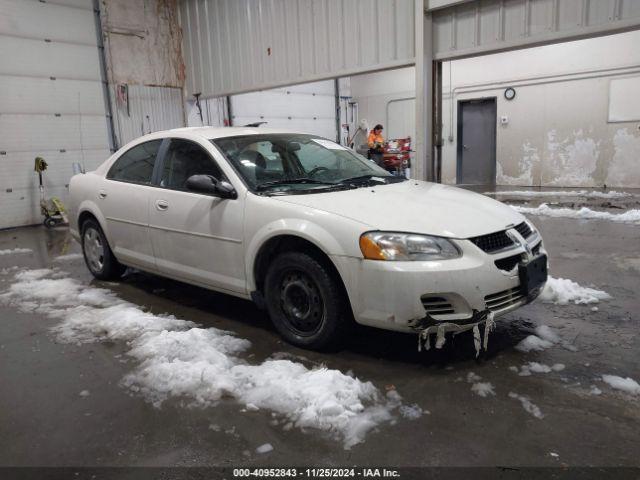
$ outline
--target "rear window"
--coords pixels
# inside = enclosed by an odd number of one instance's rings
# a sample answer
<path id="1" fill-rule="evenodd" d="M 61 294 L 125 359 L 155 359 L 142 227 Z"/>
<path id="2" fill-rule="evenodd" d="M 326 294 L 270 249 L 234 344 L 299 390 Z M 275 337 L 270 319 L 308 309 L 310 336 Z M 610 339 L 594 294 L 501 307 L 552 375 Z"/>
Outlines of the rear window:
<path id="1" fill-rule="evenodd" d="M 119 157 L 108 172 L 107 179 L 140 184 L 151 184 L 152 177 L 156 159 L 162 140 L 158 139 L 140 144 L 132 148 Z"/>

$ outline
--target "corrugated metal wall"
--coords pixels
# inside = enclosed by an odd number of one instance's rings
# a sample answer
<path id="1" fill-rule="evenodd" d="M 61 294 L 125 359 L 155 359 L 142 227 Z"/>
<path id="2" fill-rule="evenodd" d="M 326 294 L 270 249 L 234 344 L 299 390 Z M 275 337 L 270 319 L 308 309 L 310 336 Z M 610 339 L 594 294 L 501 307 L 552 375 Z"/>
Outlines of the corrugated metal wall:
<path id="1" fill-rule="evenodd" d="M 500 50 L 568 40 L 577 38 L 640 28 L 640 0 L 481 0 L 439 10 L 433 11 L 433 34 L 434 58 L 441 59 L 468 56 Z"/>
<path id="2" fill-rule="evenodd" d="M 115 87 L 110 85 L 111 91 L 112 107 L 114 118 L 114 130 L 120 147 L 132 140 L 142 135 L 157 131 L 185 126 L 182 89 L 178 88 L 145 86 L 141 85 L 128 85 L 128 106 L 119 104 L 116 100 Z"/>
<path id="3" fill-rule="evenodd" d="M 92 0 L 50 0 L 45 3 L 34 0 L 0 0 L 0 228 L 37 223 L 41 221 L 37 177 L 33 170 L 35 156 L 43 156 L 50 166 L 44 177 L 48 195 L 65 198 L 73 164 L 78 161 L 91 170 L 110 155 L 105 107 L 101 79 L 95 20 Z"/>
<path id="4" fill-rule="evenodd" d="M 313 81 L 367 71 L 409 65 L 415 63 L 414 26 L 414 2 L 410 0 L 182 0 L 180 4 L 180 20 L 183 31 L 183 49 L 186 65 L 187 89 L 190 94 L 201 92 L 204 97 L 224 95 Z"/>

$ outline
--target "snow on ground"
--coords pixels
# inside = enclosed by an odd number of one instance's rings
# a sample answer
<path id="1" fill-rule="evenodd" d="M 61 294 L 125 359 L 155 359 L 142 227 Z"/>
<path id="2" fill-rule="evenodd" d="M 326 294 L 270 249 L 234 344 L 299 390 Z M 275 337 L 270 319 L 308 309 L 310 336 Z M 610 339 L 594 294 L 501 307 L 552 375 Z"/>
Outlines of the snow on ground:
<path id="1" fill-rule="evenodd" d="M 550 366 L 536 362 L 530 362 L 526 364 L 521 366 L 519 373 L 520 376 L 529 376 L 533 373 L 549 373 L 553 371 L 557 372 L 561 371 L 565 369 L 565 364 L 557 363 L 551 366 Z M 516 369 L 517 372 L 517 366 Z"/>
<path id="2" fill-rule="evenodd" d="M 520 213 L 541 216 L 545 216 L 565 218 L 584 219 L 593 219 L 606 220 L 621 223 L 627 223 L 640 224 L 640 209 L 632 209 L 619 214 L 615 214 L 608 212 L 597 211 L 584 207 L 579 209 L 563 208 L 551 208 L 547 203 L 543 203 L 537 207 L 525 207 L 514 205 L 510 205 L 512 208 Z"/>
<path id="3" fill-rule="evenodd" d="M 490 395 L 495 396 L 494 386 L 489 382 L 481 382 L 482 377 L 472 372 L 467 373 L 467 382 L 472 383 L 471 390 L 474 393 L 482 397 L 486 397 Z"/>
<path id="4" fill-rule="evenodd" d="M 54 258 L 53 261 L 58 262 L 71 261 L 79 259 L 83 259 L 83 255 L 79 253 L 75 253 L 71 254 L 61 255 Z"/>
<path id="5" fill-rule="evenodd" d="M 471 387 L 471 391 L 482 397 L 486 397 L 490 395 L 495 397 L 495 393 L 494 386 L 489 382 L 476 382 Z"/>
<path id="6" fill-rule="evenodd" d="M 509 397 L 520 401 L 524 409 L 529 413 L 538 419 L 542 419 L 544 416 L 538 407 L 530 401 L 527 397 L 517 394 L 513 392 L 509 392 Z"/>
<path id="7" fill-rule="evenodd" d="M 0 255 L 22 254 L 32 252 L 32 250 L 27 248 L 17 248 L 13 249 L 8 249 L 0 250 Z"/>
<path id="8" fill-rule="evenodd" d="M 575 191 L 529 191 L 521 190 L 519 191 L 506 191 L 484 192 L 485 195 L 520 197 L 579 197 L 598 198 L 609 199 L 626 198 L 632 196 L 630 193 L 614 191 L 605 192 L 581 190 Z"/>
<path id="9" fill-rule="evenodd" d="M 411 405 L 404 405 L 400 406 L 399 411 L 401 415 L 405 418 L 410 419 L 416 419 L 421 417 L 425 413 L 429 413 L 424 411 L 421 407 L 416 404 Z"/>
<path id="10" fill-rule="evenodd" d="M 534 331 L 536 335 L 529 335 L 517 344 L 515 348 L 521 352 L 540 351 L 547 349 L 558 343 L 563 343 L 563 346 L 571 350 L 573 349 L 571 345 L 566 345 L 558 335 L 549 327 L 545 325 L 540 325 Z"/>
<path id="11" fill-rule="evenodd" d="M 0 295 L 0 302 L 11 304 L 23 310 L 35 311 L 60 320 L 53 330 L 59 341 L 80 344 L 107 340 L 127 342 L 131 348 L 128 354 L 139 362 L 138 366 L 121 381 L 122 385 L 130 391 L 141 396 L 158 407 L 167 399 L 177 397 L 187 401 L 187 405 L 203 407 L 214 405 L 222 398 L 233 398 L 249 409 L 267 409 L 283 417 L 284 427 L 313 428 L 327 432 L 343 442 L 346 449 L 363 441 L 367 433 L 379 425 L 392 420 L 394 411 L 402 406 L 401 396 L 393 389 L 385 396 L 370 382 L 365 382 L 336 370 L 323 367 L 309 369 L 300 363 L 284 359 L 269 359 L 258 365 L 251 365 L 239 357 L 251 347 L 250 341 L 236 337 L 233 333 L 213 328 L 201 328 L 195 323 L 166 315 L 154 315 L 133 304 L 120 300 L 111 290 L 88 287 L 69 277 L 59 270 L 42 269 L 24 271 L 16 274 L 7 291 Z M 416 406 L 404 417 L 417 418 L 422 411 Z"/>
<path id="12" fill-rule="evenodd" d="M 630 377 L 624 378 L 619 376 L 613 375 L 602 375 L 602 380 L 606 383 L 613 388 L 635 395 L 640 395 L 640 384 L 631 378 Z"/>
<path id="13" fill-rule="evenodd" d="M 579 304 L 589 304 L 598 303 L 602 300 L 612 299 L 610 295 L 603 291 L 592 288 L 582 286 L 572 280 L 561 278 L 556 278 L 549 276 L 546 284 L 539 298 L 544 302 L 560 305 L 566 305 L 570 303 Z"/>
<path id="14" fill-rule="evenodd" d="M 273 450 L 273 446 L 269 443 L 266 443 L 256 448 L 256 452 L 260 454 L 264 454 L 272 451 Z"/>

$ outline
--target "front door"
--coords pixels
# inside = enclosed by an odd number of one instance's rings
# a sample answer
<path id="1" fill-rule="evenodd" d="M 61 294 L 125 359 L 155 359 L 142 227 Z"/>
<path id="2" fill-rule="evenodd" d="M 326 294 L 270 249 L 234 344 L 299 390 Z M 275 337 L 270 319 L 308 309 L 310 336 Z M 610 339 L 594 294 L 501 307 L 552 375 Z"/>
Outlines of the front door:
<path id="1" fill-rule="evenodd" d="M 496 178 L 496 98 L 485 98 L 483 99 L 459 101 L 458 107 L 457 183 L 469 185 L 494 185 Z"/>
<path id="2" fill-rule="evenodd" d="M 211 175 L 220 180 L 225 178 L 213 157 L 200 144 L 184 139 L 172 139 L 161 161 L 158 183 L 150 199 L 149 230 L 158 270 L 174 278 L 194 283 L 245 294 L 246 289 L 242 239 L 243 239 L 244 198 L 226 199 L 186 190 L 186 181 L 191 175 L 202 174 Z"/>

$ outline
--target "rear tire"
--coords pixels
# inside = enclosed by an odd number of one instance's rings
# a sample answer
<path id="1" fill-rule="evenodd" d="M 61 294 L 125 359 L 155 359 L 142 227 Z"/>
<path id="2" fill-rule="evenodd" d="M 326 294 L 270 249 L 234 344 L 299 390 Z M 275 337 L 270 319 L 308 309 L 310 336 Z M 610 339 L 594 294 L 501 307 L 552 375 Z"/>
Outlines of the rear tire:
<path id="1" fill-rule="evenodd" d="M 290 343 L 303 348 L 318 350 L 334 348 L 345 338 L 348 328 L 352 323 L 346 295 L 332 272 L 311 256 L 298 252 L 289 252 L 278 255 L 269 267 L 265 281 L 265 297 L 268 313 L 278 332 Z"/>
<path id="2" fill-rule="evenodd" d="M 82 229 L 81 240 L 83 253 L 86 265 L 94 277 L 101 280 L 112 280 L 120 278 L 124 272 L 126 268 L 117 261 L 111 250 L 103 232 L 96 220 L 88 219 L 82 225 Z"/>

